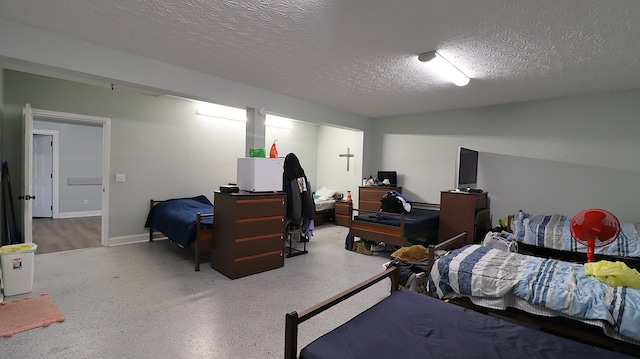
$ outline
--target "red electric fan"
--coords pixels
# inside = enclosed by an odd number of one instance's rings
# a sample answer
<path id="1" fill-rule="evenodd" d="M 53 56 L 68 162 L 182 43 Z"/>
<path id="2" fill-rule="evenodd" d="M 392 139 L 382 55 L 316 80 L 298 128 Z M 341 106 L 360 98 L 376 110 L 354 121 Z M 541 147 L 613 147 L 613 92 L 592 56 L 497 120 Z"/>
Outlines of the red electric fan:
<path id="1" fill-rule="evenodd" d="M 570 226 L 570 231 L 573 238 L 580 243 L 587 246 L 587 261 L 591 262 L 594 256 L 595 247 L 599 247 L 604 246 L 614 241 L 618 236 L 620 232 L 620 224 L 617 218 L 611 213 L 605 210 L 592 208 L 584 210 L 578 213 L 571 219 Z"/>

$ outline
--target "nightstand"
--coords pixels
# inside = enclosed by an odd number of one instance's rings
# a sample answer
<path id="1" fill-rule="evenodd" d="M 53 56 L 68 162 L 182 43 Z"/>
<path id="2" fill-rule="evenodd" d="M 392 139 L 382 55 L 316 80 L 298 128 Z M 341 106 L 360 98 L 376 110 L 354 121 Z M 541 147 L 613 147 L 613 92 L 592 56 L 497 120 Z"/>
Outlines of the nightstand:
<path id="1" fill-rule="evenodd" d="M 352 217 L 352 212 L 353 208 L 352 206 L 352 202 L 342 201 L 337 201 L 335 207 L 335 221 L 336 225 L 344 226 L 349 228 L 350 221 Z"/>

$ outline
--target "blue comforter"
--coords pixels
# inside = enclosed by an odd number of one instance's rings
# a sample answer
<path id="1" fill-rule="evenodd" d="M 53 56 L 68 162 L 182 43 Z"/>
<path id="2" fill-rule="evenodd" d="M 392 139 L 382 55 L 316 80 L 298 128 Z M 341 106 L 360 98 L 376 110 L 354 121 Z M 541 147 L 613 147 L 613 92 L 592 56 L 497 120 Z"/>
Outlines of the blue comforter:
<path id="1" fill-rule="evenodd" d="M 640 290 L 627 287 L 611 287 L 586 274 L 583 265 L 555 260 L 528 256 L 475 245 L 469 245 L 452 252 L 439 259 L 431 271 L 430 286 L 435 295 L 441 298 L 452 292 L 468 296 L 485 297 L 500 297 L 508 294 L 512 294 L 531 303 L 577 318 L 603 321 L 612 329 L 626 337 L 640 342 Z"/>
<path id="2" fill-rule="evenodd" d="M 167 200 L 157 204 L 151 209 L 146 220 L 145 227 L 155 229 L 167 236 L 169 240 L 177 243 L 183 247 L 187 247 L 195 240 L 196 232 L 196 214 L 213 214 L 213 205 L 204 194 L 199 196 L 188 198 L 180 198 Z M 201 225 L 210 227 L 213 223 L 213 216 L 201 218 Z"/>
<path id="3" fill-rule="evenodd" d="M 413 208 L 410 213 L 404 214 L 404 237 L 410 237 L 424 233 L 427 230 L 437 228 L 439 223 L 439 211 L 419 208 Z M 400 226 L 400 214 L 374 213 L 356 216 L 354 219 L 369 222 L 395 226 Z"/>

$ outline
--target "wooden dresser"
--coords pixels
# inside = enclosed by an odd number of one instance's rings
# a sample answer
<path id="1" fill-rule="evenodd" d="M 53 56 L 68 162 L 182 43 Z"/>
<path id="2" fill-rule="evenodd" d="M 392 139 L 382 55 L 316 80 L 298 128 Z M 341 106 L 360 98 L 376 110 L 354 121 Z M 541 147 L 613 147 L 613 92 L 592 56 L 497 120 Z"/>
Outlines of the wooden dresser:
<path id="1" fill-rule="evenodd" d="M 487 192 L 479 193 L 454 192 L 442 191 L 440 205 L 439 232 L 438 241 L 441 242 L 465 231 L 468 233 L 467 244 L 481 242 L 486 234 L 490 230 L 491 222 Z"/>
<path id="2" fill-rule="evenodd" d="M 216 192 L 214 196 L 214 219 L 211 264 L 212 268 L 232 279 L 284 266 L 284 250 L 286 203 L 286 196 L 285 192 L 277 193 L 254 193 L 250 192 L 230 193 L 224 193 Z"/>
<path id="3" fill-rule="evenodd" d="M 337 201 L 335 208 L 335 224 L 340 226 L 349 227 L 349 223 L 351 219 L 352 215 L 352 202 L 344 201 Z"/>
<path id="4" fill-rule="evenodd" d="M 366 210 L 375 212 L 379 211 L 381 204 L 380 200 L 387 191 L 392 190 L 402 193 L 402 187 L 380 186 L 360 186 L 359 189 L 358 205 L 358 209 Z"/>

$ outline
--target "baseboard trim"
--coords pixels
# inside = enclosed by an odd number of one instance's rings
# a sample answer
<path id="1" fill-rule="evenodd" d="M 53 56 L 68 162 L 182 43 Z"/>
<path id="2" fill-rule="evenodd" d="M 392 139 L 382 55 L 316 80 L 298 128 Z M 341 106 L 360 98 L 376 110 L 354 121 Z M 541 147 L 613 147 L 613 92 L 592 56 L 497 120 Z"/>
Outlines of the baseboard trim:
<path id="1" fill-rule="evenodd" d="M 71 212 L 62 212 L 58 213 L 58 217 L 56 218 L 72 218 L 89 217 L 102 216 L 102 212 L 103 211 L 99 210 L 97 211 L 93 211 Z"/>
<path id="2" fill-rule="evenodd" d="M 149 241 L 149 234 L 148 233 L 144 234 L 141 234 L 109 238 L 107 242 L 107 246 L 111 247 L 112 246 L 116 246 L 136 243 L 147 242 Z M 154 237 L 154 241 L 162 240 L 166 240 L 168 238 L 165 236 L 163 237 Z"/>

